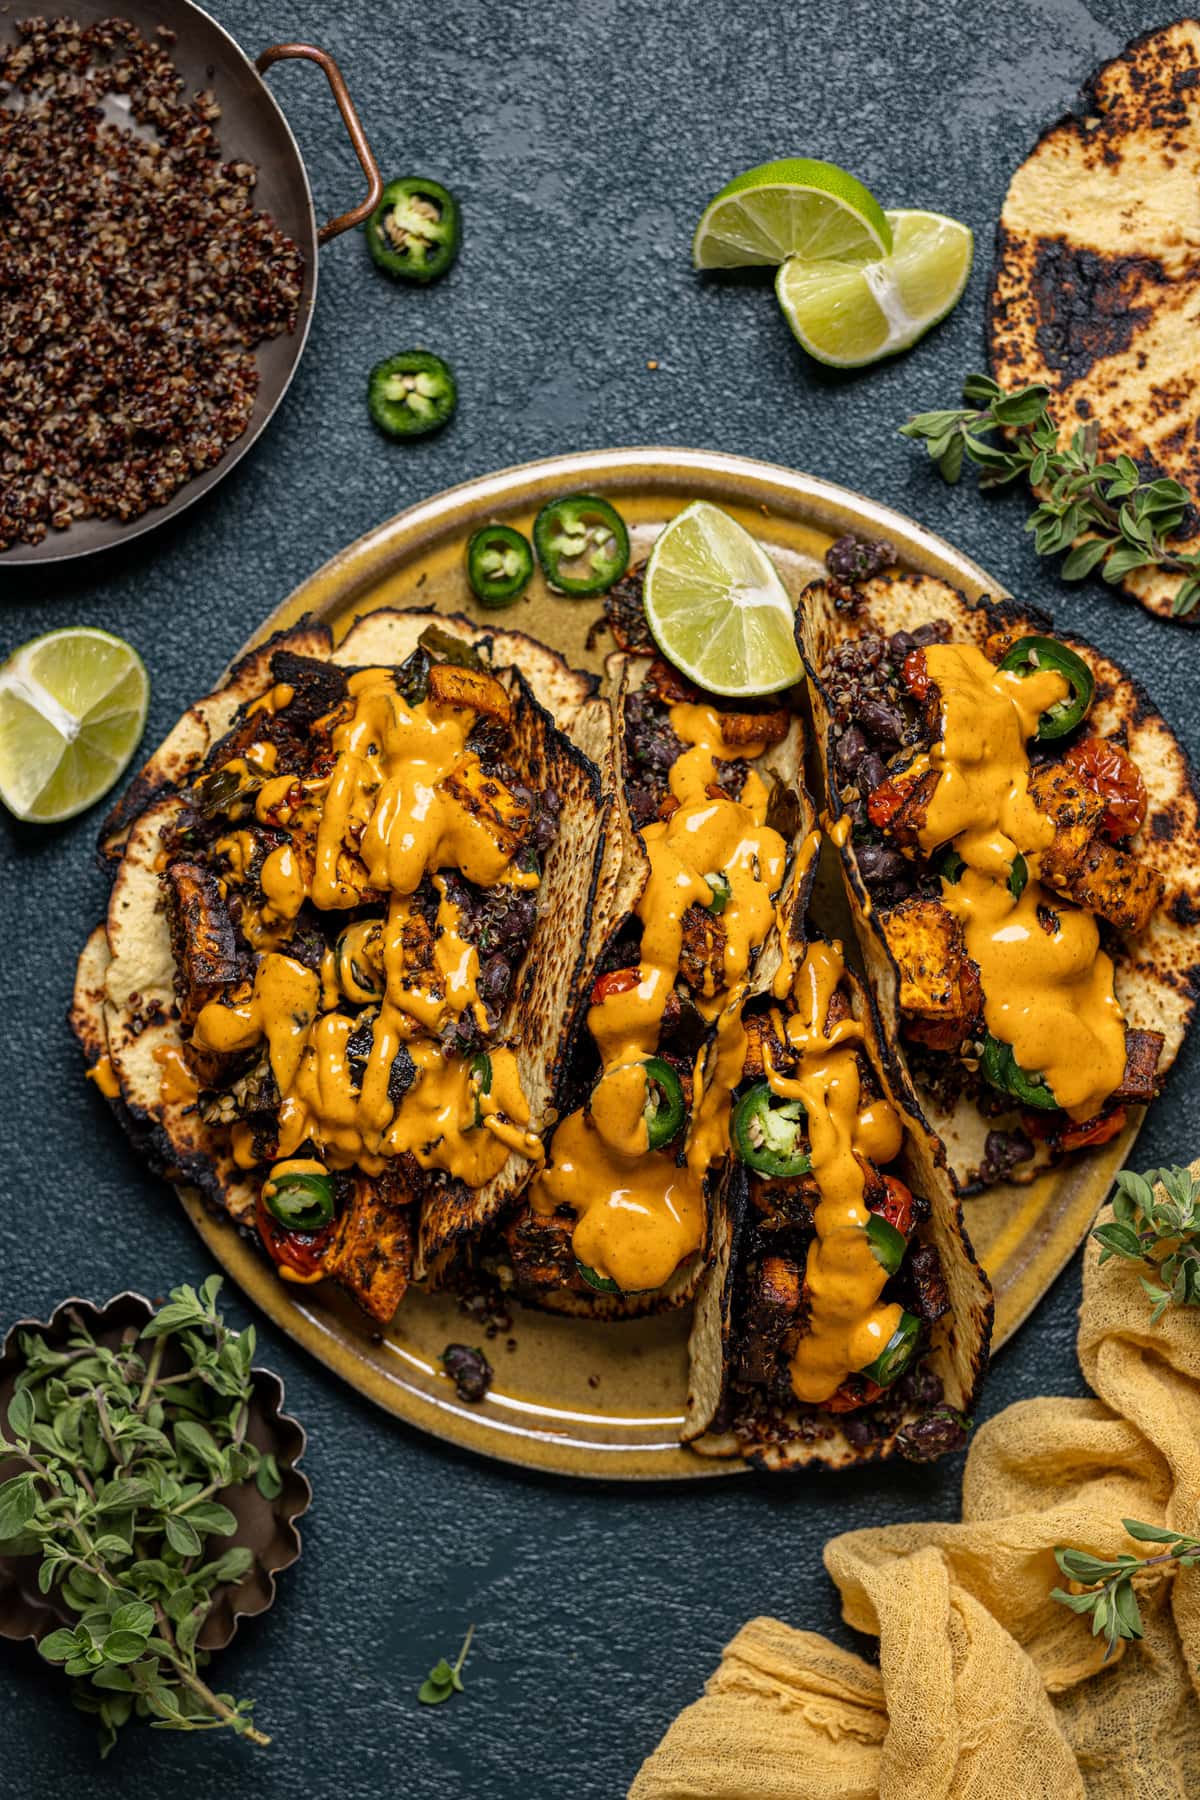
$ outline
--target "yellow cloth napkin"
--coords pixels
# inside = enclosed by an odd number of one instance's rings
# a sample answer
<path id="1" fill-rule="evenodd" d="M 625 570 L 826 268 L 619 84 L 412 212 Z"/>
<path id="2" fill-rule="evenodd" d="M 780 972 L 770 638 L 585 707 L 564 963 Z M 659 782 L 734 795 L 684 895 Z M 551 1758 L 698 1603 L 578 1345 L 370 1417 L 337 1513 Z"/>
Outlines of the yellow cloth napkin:
<path id="1" fill-rule="evenodd" d="M 1097 1245 L 1088 1239 L 1077 1352 L 1096 1399 L 1046 1398 L 1016 1403 L 978 1430 L 965 1466 L 961 1524 L 902 1524 L 844 1534 L 827 1544 L 824 1563 L 840 1590 L 846 1622 L 880 1637 L 879 1668 L 815 1635 L 763 1617 L 749 1622 L 727 1648 L 701 1699 L 681 1713 L 635 1778 L 629 1800 L 1090 1800 L 1196 1800 L 1200 1795 L 1200 1568 L 1137 1579 L 1146 1635 L 1102 1668 L 1103 1642 L 1092 1637 L 1090 1623 L 1048 1597 L 1060 1582 L 1052 1547 L 1063 1543 L 1106 1556 L 1154 1551 L 1129 1539 L 1119 1521 L 1129 1516 L 1200 1536 L 1200 1312 L 1172 1309 L 1155 1326 L 1134 1265 L 1115 1258 L 1100 1268 Z"/>

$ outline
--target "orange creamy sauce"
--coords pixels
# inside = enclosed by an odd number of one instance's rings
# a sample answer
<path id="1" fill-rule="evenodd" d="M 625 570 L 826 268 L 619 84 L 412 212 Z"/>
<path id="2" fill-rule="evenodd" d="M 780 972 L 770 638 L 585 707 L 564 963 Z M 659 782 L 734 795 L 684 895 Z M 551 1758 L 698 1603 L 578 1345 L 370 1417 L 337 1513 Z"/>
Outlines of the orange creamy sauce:
<path id="1" fill-rule="evenodd" d="M 277 1155 L 287 1160 L 310 1139 L 330 1167 L 380 1172 L 387 1159 L 411 1151 L 423 1168 L 443 1170 L 477 1188 L 497 1174 L 512 1151 L 538 1161 L 540 1150 L 511 1050 L 490 1049 L 491 1082 L 485 1094 L 469 1059 L 446 1054 L 436 1035 L 451 1017 L 472 1009 L 482 1025 L 487 1017 L 477 990 L 479 955 L 459 932 L 460 915 L 439 876 L 433 878 L 441 897 L 434 927 L 432 969 L 410 962 L 404 927 L 421 923 L 410 898 L 426 873 L 449 865 L 483 886 L 510 879 L 527 884 L 506 853 L 444 783 L 478 770 L 478 759 L 464 745 L 477 716 L 472 710 L 404 702 L 387 670 L 365 670 L 349 678 L 347 714 L 332 730 L 335 765 L 325 782 L 279 776 L 258 789 L 256 816 L 291 831 L 290 841 L 269 854 L 260 874 L 267 905 L 253 992 L 238 1004 L 211 1001 L 199 1014 L 193 1035 L 200 1046 L 226 1055 L 247 1050 L 264 1041 L 280 1096 Z M 358 906 L 367 888 L 388 894 L 387 917 L 350 925 L 340 981 L 336 954 L 327 950 L 319 975 L 271 943 L 270 921 L 293 919 L 306 899 L 326 910 Z M 336 1010 L 344 990 L 353 1003 L 378 1002 L 369 1057 L 352 1070 L 348 1042 L 360 1022 Z M 234 877 L 245 873 L 255 845 L 244 830 L 220 841 Z M 394 1060 L 403 1048 L 413 1060 L 415 1077 L 398 1102 L 389 1093 Z"/>
<path id="2" fill-rule="evenodd" d="M 903 1308 L 879 1300 L 888 1275 L 872 1251 L 866 1229 L 870 1214 L 865 1202 L 865 1160 L 882 1165 L 894 1159 L 903 1144 L 899 1115 L 886 1099 L 863 1102 L 858 1057 L 864 1041 L 861 1023 L 848 1015 L 826 1030 L 828 1009 L 845 972 L 841 944 L 813 943 L 796 971 L 791 989 L 792 1009 L 784 1024 L 787 1040 L 799 1059 L 795 1075 L 783 1076 L 768 1065 L 767 1077 L 775 1093 L 800 1102 L 807 1114 L 812 1172 L 821 1196 L 813 1214 L 815 1235 L 808 1252 L 805 1277 L 809 1306 L 808 1329 L 798 1342 L 791 1364 L 792 1387 L 799 1400 L 816 1405 L 830 1399 L 848 1376 L 875 1361 L 897 1328 Z"/>
<path id="3" fill-rule="evenodd" d="M 554 1136 L 549 1166 L 534 1180 L 530 1204 L 545 1217 L 564 1204 L 576 1214 L 573 1245 L 579 1260 L 627 1293 L 661 1287 L 683 1260 L 703 1247 L 708 1223 L 702 1182 L 710 1163 L 728 1149 L 728 1099 L 740 1076 L 746 1047 L 739 1015 L 753 961 L 775 918 L 775 896 L 784 881 L 787 853 L 783 838 L 765 823 L 768 795 L 761 777 L 750 768 L 739 801 L 710 795 L 718 761 L 761 756 L 762 743 L 729 748 L 722 741 L 719 711 L 703 704 L 679 703 L 669 709 L 672 728 L 687 747 L 670 770 L 670 793 L 679 804 L 669 819 L 650 823 L 642 832 L 651 868 L 637 911 L 643 929 L 636 985 L 592 1005 L 587 1020 L 603 1066 L 587 1109 L 565 1119 Z M 656 1054 L 664 1010 L 674 989 L 683 949 L 683 915 L 694 902 L 708 907 L 714 891 L 706 877 L 723 872 L 731 893 L 720 919 L 725 935 L 723 977 L 711 993 L 692 996 L 702 1016 L 717 1023 L 716 1043 L 695 1071 L 692 1120 L 684 1166 L 678 1167 L 669 1151 L 650 1152 L 644 1112 L 647 1096 L 643 1062 Z"/>
<path id="4" fill-rule="evenodd" d="M 940 772 L 919 838 L 926 853 L 950 842 L 967 865 L 957 884 L 943 880 L 943 904 L 962 924 L 966 953 L 979 965 L 988 1031 L 1013 1048 L 1016 1061 L 1027 1073 L 1043 1075 L 1059 1104 L 1077 1121 L 1092 1117 L 1120 1084 L 1125 1066 L 1124 1021 L 1115 995 L 1112 960 L 1100 947 L 1096 918 L 1044 889 L 1036 879 L 1042 854 L 1054 840 L 1054 827 L 1030 795 L 1027 743 L 1035 734 L 1040 713 L 1068 694 L 1066 679 L 1049 668 L 1024 677 L 995 667 L 975 645 L 932 644 L 923 651 L 927 669 L 940 694 L 942 739 L 914 768 L 933 767 Z M 1024 854 L 1030 877 L 1019 899 L 1014 899 L 1006 883 L 1016 853 Z M 1038 918 L 1038 907 L 1048 907 L 1058 920 L 1058 930 L 1049 933 Z"/>

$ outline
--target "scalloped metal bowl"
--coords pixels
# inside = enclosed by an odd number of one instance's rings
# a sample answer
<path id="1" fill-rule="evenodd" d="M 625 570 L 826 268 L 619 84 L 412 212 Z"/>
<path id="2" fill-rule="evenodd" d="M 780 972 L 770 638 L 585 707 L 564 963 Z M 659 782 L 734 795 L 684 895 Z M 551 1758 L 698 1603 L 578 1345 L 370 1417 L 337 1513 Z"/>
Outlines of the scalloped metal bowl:
<path id="1" fill-rule="evenodd" d="M 275 1373 L 255 1366 L 251 1372 L 254 1396 L 247 1436 L 258 1449 L 275 1454 L 283 1483 L 278 1498 L 267 1501 L 252 1483 L 222 1492 L 219 1497 L 238 1518 L 237 1532 L 224 1546 L 245 1545 L 254 1553 L 254 1566 L 240 1582 L 221 1586 L 197 1641 L 204 1651 L 221 1650 L 232 1640 L 240 1620 L 266 1612 L 275 1598 L 277 1576 L 298 1560 L 303 1545 L 297 1522 L 311 1504 L 311 1485 L 297 1467 L 306 1449 L 306 1434 L 299 1422 L 283 1411 L 284 1386 Z M 22 1319 L 9 1329 L 0 1354 L 0 1421 L 5 1420 L 16 1374 L 22 1364 L 17 1333 L 34 1330 L 53 1342 L 66 1342 L 75 1314 L 101 1343 L 116 1344 L 129 1329 L 139 1333 L 156 1309 L 146 1297 L 127 1290 L 102 1306 L 74 1297 L 61 1302 L 48 1321 Z M 0 1555 L 0 1638 L 39 1641 L 72 1617 L 69 1611 L 37 1591 L 37 1558 Z M 16 1471 L 13 1459 L 0 1460 L 0 1482 Z"/>

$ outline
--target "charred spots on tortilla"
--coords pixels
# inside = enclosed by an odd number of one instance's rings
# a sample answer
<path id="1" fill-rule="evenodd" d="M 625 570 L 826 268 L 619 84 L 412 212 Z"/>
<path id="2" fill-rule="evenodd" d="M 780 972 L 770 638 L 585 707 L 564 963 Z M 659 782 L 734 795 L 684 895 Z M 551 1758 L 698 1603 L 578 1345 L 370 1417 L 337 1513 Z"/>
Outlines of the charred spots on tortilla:
<path id="1" fill-rule="evenodd" d="M 454 1383 L 457 1397 L 465 1403 L 477 1403 L 485 1398 L 493 1378 L 492 1368 L 482 1349 L 452 1342 L 443 1349 L 440 1359 L 447 1375 Z"/>

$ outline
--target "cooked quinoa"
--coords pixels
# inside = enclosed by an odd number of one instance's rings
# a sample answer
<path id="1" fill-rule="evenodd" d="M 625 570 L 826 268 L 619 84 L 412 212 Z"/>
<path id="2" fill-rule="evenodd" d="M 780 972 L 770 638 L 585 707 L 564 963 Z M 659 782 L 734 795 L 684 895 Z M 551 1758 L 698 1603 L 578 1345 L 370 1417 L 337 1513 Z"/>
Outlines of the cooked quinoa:
<path id="1" fill-rule="evenodd" d="M 0 46 L 0 550 L 92 515 L 132 521 L 214 463 L 247 428 L 258 386 L 254 346 L 295 326 L 304 266 L 298 247 L 251 203 L 258 170 L 248 162 L 223 162 L 215 128 L 221 110 L 211 91 L 189 96 L 167 50 L 175 35 L 162 27 L 150 43 L 127 21 L 107 18 L 86 29 L 68 19 L 30 18 L 18 24 L 16 42 Z M 124 97 L 133 119 L 153 136 L 110 122 L 101 105 L 106 96 Z"/>

